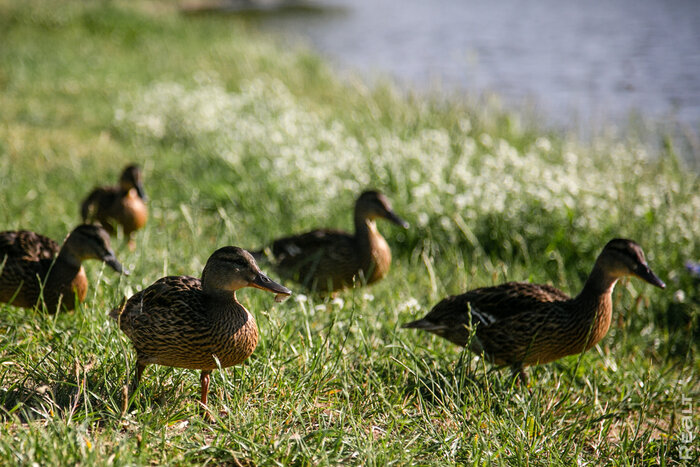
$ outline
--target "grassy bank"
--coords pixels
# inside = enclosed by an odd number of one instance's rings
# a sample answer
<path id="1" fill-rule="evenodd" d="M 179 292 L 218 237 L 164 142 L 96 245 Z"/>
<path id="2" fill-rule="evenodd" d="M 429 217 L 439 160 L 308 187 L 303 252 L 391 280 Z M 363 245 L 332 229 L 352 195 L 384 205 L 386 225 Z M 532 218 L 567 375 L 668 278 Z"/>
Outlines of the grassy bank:
<path id="1" fill-rule="evenodd" d="M 682 167 L 672 147 L 653 153 L 633 141 L 597 140 L 584 145 L 537 129 L 536 125 L 490 107 L 400 95 L 388 84 L 369 89 L 359 81 L 341 82 L 313 53 L 286 50 L 232 17 L 182 17 L 169 2 L 0 2 L 0 230 L 28 228 L 60 240 L 79 220 L 79 201 L 96 184 L 116 179 L 125 164 L 138 161 L 144 168 L 151 216 L 132 253 L 119 238 L 114 250 L 133 275 L 122 278 L 94 263 L 85 264 L 91 284 L 87 300 L 77 312 L 51 316 L 0 304 L 0 459 L 9 464 L 138 464 L 239 463 L 243 465 L 356 463 L 364 465 L 407 464 L 678 464 L 681 446 L 683 398 L 700 401 L 700 369 L 697 362 L 700 301 L 698 282 L 685 271 L 684 261 L 700 259 L 700 180 Z M 382 189 L 412 226 L 406 233 L 386 223 L 378 225 L 392 247 L 394 262 L 389 277 L 371 288 L 345 292 L 333 301 L 299 294 L 279 305 L 261 291 L 246 289 L 238 297 L 255 315 L 262 336 L 259 347 L 245 365 L 212 374 L 211 404 L 220 418 L 208 425 L 197 414 L 198 374 L 189 370 L 149 367 L 131 412 L 121 415 L 122 388 L 134 370 L 134 355 L 126 339 L 107 318 L 108 309 L 165 274 L 198 274 L 212 250 L 229 243 L 250 249 L 282 235 L 321 225 L 350 229 L 353 198 L 367 186 Z M 425 313 L 443 296 L 508 280 L 547 282 L 575 295 L 607 239 L 623 236 L 641 243 L 653 269 L 669 286 L 663 292 L 636 280 L 624 280 L 615 287 L 613 325 L 601 343 L 586 354 L 531 369 L 531 390 L 510 387 L 509 372 L 494 370 L 467 352 L 437 338 L 400 329 L 401 324 Z"/>

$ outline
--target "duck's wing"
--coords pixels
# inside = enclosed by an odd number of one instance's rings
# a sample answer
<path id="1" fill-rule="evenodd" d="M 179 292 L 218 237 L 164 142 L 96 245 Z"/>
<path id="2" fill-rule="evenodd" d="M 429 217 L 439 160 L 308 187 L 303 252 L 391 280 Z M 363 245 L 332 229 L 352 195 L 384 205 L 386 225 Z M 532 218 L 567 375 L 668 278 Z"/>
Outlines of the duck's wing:
<path id="1" fill-rule="evenodd" d="M 8 231 L 0 233 L 0 301 L 11 302 L 17 306 L 30 307 L 36 303 L 41 292 L 41 285 L 37 278 L 42 282 L 53 265 L 54 259 L 59 250 L 59 245 L 49 238 L 30 231 Z"/>
<path id="2" fill-rule="evenodd" d="M 297 281 L 311 289 L 331 291 L 352 285 L 354 279 L 362 268 L 362 260 L 354 236 L 340 230 L 315 230 L 304 234 L 285 238 L 275 241 L 272 247 L 272 252 L 275 261 L 274 265 L 278 273 Z"/>
<path id="3" fill-rule="evenodd" d="M 535 309 L 539 309 L 544 303 L 568 300 L 569 296 L 554 287 L 547 285 L 518 282 L 509 282 L 497 286 L 474 289 L 463 294 L 447 297 L 434 306 L 430 312 L 422 320 L 441 326 L 461 326 L 470 322 L 470 313 L 472 322 L 478 322 L 483 326 L 491 326 L 500 320 L 518 315 L 531 313 Z"/>
<path id="4" fill-rule="evenodd" d="M 287 270 L 296 270 L 303 267 L 308 267 L 320 262 L 343 263 L 356 256 L 356 250 L 354 237 L 346 232 L 338 230 L 320 229 L 302 234 L 275 240 L 272 245 L 272 254 L 278 267 Z"/>
<path id="5" fill-rule="evenodd" d="M 112 207 L 117 203 L 120 198 L 120 187 L 97 187 L 85 198 L 81 205 L 81 215 L 83 222 L 87 222 L 110 214 Z"/>
<path id="6" fill-rule="evenodd" d="M 341 247 L 339 248 L 348 247 L 352 244 L 354 237 L 348 233 L 340 230 L 322 229 L 318 229 L 303 234 L 295 235 L 275 240 L 272 245 L 272 253 L 275 259 L 281 263 L 285 261 L 294 261 L 307 256 L 312 255 L 319 251 L 327 251 L 334 248 Z"/>
<path id="7" fill-rule="evenodd" d="M 434 306 L 424 318 L 408 323 L 402 327 L 422 329 L 439 335 L 457 344 L 465 346 L 469 339 L 471 325 L 477 324 L 480 332 L 509 326 L 520 321 L 525 326 L 539 316 L 547 308 L 551 308 L 551 303 L 568 300 L 569 296 L 552 286 L 517 282 L 511 282 L 496 286 L 474 289 L 463 294 L 447 297 Z"/>
<path id="8" fill-rule="evenodd" d="M 528 315 L 537 310 L 541 309 L 543 304 L 548 303 L 568 300 L 569 296 L 557 289 L 548 285 L 519 282 L 509 282 L 498 286 L 476 289 L 453 298 L 456 307 L 469 307 L 473 323 L 477 321 L 483 326 L 491 326 L 501 320 L 512 318 L 519 315 Z"/>
<path id="9" fill-rule="evenodd" d="M 119 321 L 121 329 L 134 341 L 151 336 L 172 334 L 173 329 L 189 327 L 192 320 L 199 320 L 206 311 L 200 279 L 189 276 L 169 276 L 160 279 L 147 288 L 135 294 L 124 304 L 110 313 L 113 318 Z"/>
<path id="10" fill-rule="evenodd" d="M 52 260 L 60 250 L 59 244 L 53 240 L 49 238 L 31 231 L 23 230 L 18 231 L 8 231 L 0 233 L 0 260 L 6 256 L 11 260 L 34 261 L 47 260 Z"/>

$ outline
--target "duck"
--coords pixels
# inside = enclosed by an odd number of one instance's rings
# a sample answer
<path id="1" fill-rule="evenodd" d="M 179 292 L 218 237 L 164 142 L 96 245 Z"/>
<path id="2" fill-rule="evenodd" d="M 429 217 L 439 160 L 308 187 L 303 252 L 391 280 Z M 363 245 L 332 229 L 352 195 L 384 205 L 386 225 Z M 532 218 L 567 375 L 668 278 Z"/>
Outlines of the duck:
<path id="1" fill-rule="evenodd" d="M 132 233 L 145 226 L 148 218 L 148 209 L 146 205 L 147 197 L 143 188 L 142 173 L 140 167 L 135 164 L 130 164 L 122 172 L 117 186 L 104 186 L 94 188 L 81 204 L 81 217 L 84 222 L 99 222 L 111 235 L 116 232 L 117 225 L 121 226 L 128 245 L 132 251 L 135 247 L 135 243 L 132 237 Z"/>
<path id="2" fill-rule="evenodd" d="M 611 322 L 613 289 L 619 278 L 633 276 L 662 289 L 666 285 L 648 266 L 642 249 L 634 240 L 616 238 L 609 241 L 599 255 L 580 293 L 574 298 L 550 285 L 519 282 L 509 282 L 495 286 L 474 289 L 460 295 L 450 296 L 439 302 L 421 319 L 404 324 L 402 328 L 416 328 L 433 333 L 463 347 L 469 346 L 474 352 L 481 354 L 494 364 L 510 366 L 514 378 L 526 384 L 528 380 L 524 367 L 551 362 L 567 356 L 582 353 L 594 346 L 606 335 Z"/>
<path id="3" fill-rule="evenodd" d="M 131 341 L 136 352 L 136 372 L 133 386 L 138 388 L 146 365 L 153 364 L 195 370 L 200 370 L 201 396 L 199 401 L 206 417 L 211 420 L 207 407 L 211 371 L 217 368 L 225 368 L 242 363 L 252 354 L 258 343 L 258 329 L 253 315 L 237 300 L 236 293 L 240 288 L 251 287 L 275 293 L 278 301 L 291 295 L 291 291 L 282 285 L 269 279 L 260 269 L 252 255 L 244 249 L 232 246 L 225 246 L 215 251 L 206 262 L 200 278 L 189 276 L 169 276 L 161 278 L 145 289 L 137 293 L 110 312 L 110 316 Z"/>
<path id="4" fill-rule="evenodd" d="M 388 198 L 377 190 L 369 190 L 362 193 L 356 200 L 354 211 L 355 232 L 351 234 L 345 231 L 330 229 L 319 229 L 274 240 L 271 245 L 262 250 L 254 251 L 254 256 L 260 260 L 267 259 L 281 276 L 294 280 L 310 291 L 334 293 L 354 285 L 372 284 L 385 277 L 390 268 L 392 257 L 389 245 L 377 229 L 376 219 L 381 218 L 407 229 L 410 225 L 395 213 Z"/>
<path id="5" fill-rule="evenodd" d="M 69 233 L 61 245 L 46 236 L 27 230 L 8 231 L 0 232 L 0 301 L 24 308 L 33 308 L 44 304 L 48 312 L 54 313 L 62 309 L 69 311 L 85 300 L 88 287 L 88 281 L 82 262 L 89 259 L 101 260 L 118 273 L 128 274 L 116 257 L 111 247 L 109 235 L 101 226 L 83 224 L 78 226 Z"/>

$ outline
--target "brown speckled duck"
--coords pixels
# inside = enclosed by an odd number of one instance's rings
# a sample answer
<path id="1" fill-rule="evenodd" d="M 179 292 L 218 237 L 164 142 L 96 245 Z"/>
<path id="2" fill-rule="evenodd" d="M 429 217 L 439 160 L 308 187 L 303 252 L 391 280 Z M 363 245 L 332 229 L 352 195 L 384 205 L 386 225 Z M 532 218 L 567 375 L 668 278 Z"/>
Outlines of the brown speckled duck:
<path id="1" fill-rule="evenodd" d="M 102 227 L 93 225 L 80 225 L 69 234 L 61 246 L 51 239 L 39 234 L 25 230 L 0 232 L 0 301 L 24 308 L 31 308 L 41 303 L 42 296 L 47 310 L 52 313 L 58 311 L 60 305 L 67 310 L 75 309 L 76 302 L 84 302 L 88 286 L 87 277 L 81 263 L 88 259 L 97 259 L 103 261 L 117 272 L 125 272 L 112 251 L 108 234 Z"/>
<path id="2" fill-rule="evenodd" d="M 665 284 L 650 270 L 640 246 L 633 241 L 625 239 L 613 239 L 605 246 L 579 295 L 572 298 L 552 286 L 517 282 L 511 282 L 492 287 L 481 288 L 443 299 L 422 319 L 404 325 L 403 327 L 422 329 L 436 334 L 462 346 L 469 344 L 475 352 L 482 353 L 495 364 L 511 366 L 514 375 L 527 382 L 524 367 L 553 361 L 566 356 L 581 353 L 591 348 L 605 336 L 610 325 L 612 308 L 612 291 L 618 279 L 625 276 L 635 276 L 657 287 L 664 288 Z M 470 323 L 476 326 L 473 340 L 469 343 Z"/>
<path id="3" fill-rule="evenodd" d="M 137 354 L 135 386 L 139 384 L 143 372 L 148 363 L 183 368 L 201 370 L 201 405 L 206 408 L 208 391 L 211 371 L 217 368 L 217 358 L 222 368 L 241 363 L 253 353 L 258 341 L 258 330 L 253 316 L 237 301 L 235 292 L 242 287 L 253 287 L 276 293 L 278 297 L 291 295 L 291 290 L 271 280 L 261 272 L 251 254 L 240 248 L 229 246 L 218 249 L 210 256 L 203 270 L 201 279 L 189 276 L 169 276 L 160 279 L 144 290 L 134 295 L 122 306 L 111 311 L 110 315 L 132 342 Z"/>
<path id="4" fill-rule="evenodd" d="M 340 230 L 320 229 L 275 240 L 269 249 L 253 253 L 256 257 L 261 258 L 266 254 L 271 257 L 272 264 L 281 275 L 297 281 L 308 289 L 323 292 L 334 292 L 351 286 L 355 283 L 362 284 L 370 284 L 383 278 L 389 270 L 391 263 L 391 251 L 386 241 L 379 232 L 374 221 L 378 218 L 384 218 L 407 229 L 409 225 L 394 212 L 388 199 L 378 191 L 365 191 L 356 201 L 354 215 L 355 233 L 351 234 Z"/>
<path id="5" fill-rule="evenodd" d="M 136 165 L 130 165 L 125 168 L 120 177 L 118 186 L 98 187 L 93 190 L 81 204 L 81 216 L 84 222 L 91 222 L 96 221 L 103 225 L 106 230 L 112 234 L 116 231 L 116 225 L 121 225 L 130 249 L 134 248 L 135 244 L 131 236 L 133 232 L 141 228 L 146 224 L 148 212 L 145 202 L 147 198 L 143 188 L 141 169 Z"/>

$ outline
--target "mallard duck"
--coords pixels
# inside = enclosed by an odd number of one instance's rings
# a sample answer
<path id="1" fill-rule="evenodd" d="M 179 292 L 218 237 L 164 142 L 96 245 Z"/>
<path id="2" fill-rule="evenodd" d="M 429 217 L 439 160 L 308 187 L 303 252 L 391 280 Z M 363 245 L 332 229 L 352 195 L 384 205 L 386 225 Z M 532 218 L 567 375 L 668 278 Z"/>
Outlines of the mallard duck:
<path id="1" fill-rule="evenodd" d="M 79 225 L 68 235 L 61 246 L 50 238 L 27 230 L 0 232 L 0 301 L 24 308 L 31 308 L 43 302 L 49 312 L 53 313 L 59 310 L 59 304 L 67 310 L 73 310 L 77 303 L 83 302 L 86 296 L 88 286 L 87 277 L 81 263 L 87 259 L 97 259 L 103 261 L 117 272 L 127 274 L 112 251 L 108 234 L 102 227 L 94 225 Z"/>
<path id="2" fill-rule="evenodd" d="M 269 249 L 253 252 L 257 258 L 271 257 L 272 266 L 283 276 L 288 277 L 299 282 L 308 289 L 324 292 L 333 292 L 351 286 L 355 283 L 370 284 L 383 278 L 389 270 L 391 262 L 391 251 L 386 241 L 378 231 L 375 222 L 376 218 L 384 218 L 406 229 L 409 225 L 394 212 L 388 199 L 378 191 L 366 191 L 360 195 L 355 204 L 354 219 L 356 233 L 352 234 L 340 230 L 320 229 L 275 240 Z"/>
<path id="3" fill-rule="evenodd" d="M 135 245 L 131 236 L 133 232 L 141 228 L 146 224 L 148 212 L 145 202 L 147 198 L 143 188 L 141 169 L 133 164 L 126 167 L 121 174 L 118 186 L 96 187 L 85 199 L 81 205 L 81 216 L 84 222 L 98 221 L 111 234 L 115 233 L 117 224 L 121 225 L 130 249 L 133 249 Z"/>
<path id="4" fill-rule="evenodd" d="M 121 329 L 131 340 L 136 351 L 136 374 L 134 386 L 138 386 L 145 368 L 149 363 L 182 368 L 201 370 L 201 404 L 206 410 L 210 375 L 219 365 L 224 368 L 241 363 L 249 357 L 257 346 L 258 332 L 254 317 L 236 300 L 236 290 L 245 287 L 253 287 L 272 292 L 279 297 L 291 295 L 291 290 L 271 280 L 260 270 L 251 254 L 240 248 L 228 246 L 219 249 L 210 256 L 203 270 L 201 279 L 189 276 L 169 276 L 160 279 L 147 288 L 135 294 L 121 306 L 111 311 L 110 316 L 118 322 Z"/>
<path id="5" fill-rule="evenodd" d="M 527 379 L 523 367 L 550 362 L 566 356 L 581 353 L 591 348 L 604 337 L 610 327 L 612 307 L 612 291 L 618 279 L 625 276 L 635 276 L 657 287 L 664 288 L 665 284 L 650 270 L 640 246 L 632 240 L 614 238 L 603 248 L 580 294 L 573 299 L 553 286 L 518 282 L 511 282 L 492 287 L 478 288 L 459 295 L 443 299 L 422 319 L 405 324 L 403 328 L 415 328 L 431 332 L 462 346 L 470 345 L 475 352 L 482 353 L 496 365 L 509 365 L 516 376 L 526 383 Z M 470 329 L 475 337 L 470 341 Z"/>

